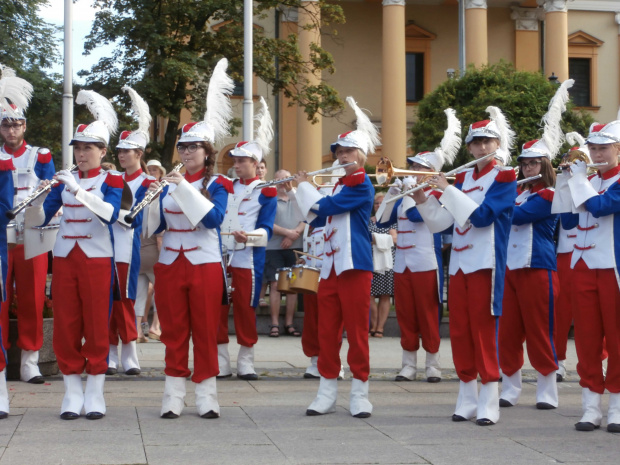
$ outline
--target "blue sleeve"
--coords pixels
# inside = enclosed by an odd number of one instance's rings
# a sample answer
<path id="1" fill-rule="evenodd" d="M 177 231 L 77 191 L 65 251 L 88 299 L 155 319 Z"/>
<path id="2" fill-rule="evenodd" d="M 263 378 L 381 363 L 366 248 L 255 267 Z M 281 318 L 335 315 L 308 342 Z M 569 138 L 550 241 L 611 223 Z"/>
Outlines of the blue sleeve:
<path id="1" fill-rule="evenodd" d="M 134 202 L 132 206 L 132 209 L 139 203 L 143 200 L 148 188 L 142 185 L 140 185 L 136 191 L 134 198 Z M 144 208 L 136 216 L 134 220 L 131 224 L 132 229 L 141 229 L 143 218 Z"/>
<path id="2" fill-rule="evenodd" d="M 371 182 L 364 182 L 352 187 L 344 186 L 342 190 L 337 194 L 333 196 L 327 196 L 318 201 L 319 208 L 316 210 L 312 209 L 311 211 L 321 217 L 327 217 L 345 213 L 362 207 L 368 202 L 368 197 L 374 195 L 372 191 L 373 188 Z"/>
<path id="3" fill-rule="evenodd" d="M 207 189 L 210 195 L 210 201 L 215 205 L 200 222 L 207 228 L 213 228 L 211 229 L 219 228 L 224 218 L 228 200 L 228 193 L 223 185 L 212 181 Z"/>
<path id="4" fill-rule="evenodd" d="M 51 188 L 49 193 L 46 198 L 43 205 L 43 209 L 45 214 L 45 220 L 43 225 L 47 225 L 49 222 L 59 210 L 63 204 L 62 197 L 62 193 L 65 187 L 63 183 L 58 183 L 55 187 Z"/>
<path id="5" fill-rule="evenodd" d="M 552 215 L 551 208 L 552 203 L 536 194 L 534 194 L 525 202 L 520 205 L 515 206 L 513 213 L 512 225 L 520 225 L 532 223 L 542 220 Z"/>
<path id="6" fill-rule="evenodd" d="M 101 186 L 101 190 L 104 196 L 103 200 L 113 206 L 113 211 L 111 219 L 108 221 L 100 217 L 98 218 L 102 221 L 107 224 L 112 224 L 117 221 L 119 215 L 122 195 L 123 187 L 117 187 L 109 185 L 105 180 Z"/>
<path id="7" fill-rule="evenodd" d="M 35 163 L 34 170 L 35 174 L 39 179 L 44 180 L 51 180 L 55 174 L 55 169 L 54 164 L 52 159 L 47 163 L 42 163 L 38 161 Z"/>
<path id="8" fill-rule="evenodd" d="M 406 211 L 406 215 L 409 221 L 414 222 L 423 222 L 423 219 L 416 207 L 412 207 L 414 208 L 411 208 Z"/>
<path id="9" fill-rule="evenodd" d="M 160 225 L 153 234 L 158 234 L 167 229 L 167 224 L 165 219 L 163 203 L 163 200 L 168 193 L 169 186 L 167 184 L 163 189 L 159 196 L 155 201 L 159 202 L 160 210 Z"/>
<path id="10" fill-rule="evenodd" d="M 326 217 L 322 217 L 318 216 L 317 217 L 309 223 L 313 227 L 325 227 L 327 218 Z"/>
<path id="11" fill-rule="evenodd" d="M 259 196 L 259 203 L 262 207 L 259 212 L 256 224 L 254 229 L 264 228 L 267 232 L 269 240 L 273 234 L 273 224 L 274 224 L 277 206 L 277 197 L 267 197 L 261 193 Z"/>
<path id="12" fill-rule="evenodd" d="M 515 201 L 517 195 L 516 188 L 516 181 L 508 182 L 502 182 L 494 181 L 491 185 L 485 197 L 483 202 L 471 215 L 469 219 L 472 224 L 478 228 L 487 227 L 494 223 L 502 213 L 513 210 Z"/>
<path id="13" fill-rule="evenodd" d="M 12 172 L 8 170 L 0 171 L 0 227 L 5 228 L 10 221 L 5 213 L 13 207 L 14 188 Z"/>
<path id="14" fill-rule="evenodd" d="M 579 214 L 567 213 L 562 213 L 561 215 L 560 213 L 560 218 L 562 226 L 565 230 L 569 230 L 575 228 L 579 223 Z"/>
<path id="15" fill-rule="evenodd" d="M 385 228 L 390 227 L 397 224 L 398 217 L 398 213 L 397 212 L 399 207 L 403 200 L 404 199 L 399 199 L 395 204 L 392 210 L 390 217 L 387 222 L 379 222 L 377 217 L 377 221 L 376 226 L 379 228 Z"/>
<path id="16" fill-rule="evenodd" d="M 620 183 L 616 182 L 600 195 L 592 197 L 585 202 L 586 209 L 596 218 L 609 215 L 620 212 Z"/>

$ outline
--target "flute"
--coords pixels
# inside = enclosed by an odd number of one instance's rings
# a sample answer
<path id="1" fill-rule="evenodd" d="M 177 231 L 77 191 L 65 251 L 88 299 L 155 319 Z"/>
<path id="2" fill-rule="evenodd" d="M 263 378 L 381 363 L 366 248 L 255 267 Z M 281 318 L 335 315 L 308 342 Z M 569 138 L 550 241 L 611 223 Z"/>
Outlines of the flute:
<path id="1" fill-rule="evenodd" d="M 132 224 L 137 215 L 153 201 L 163 190 L 169 183 L 163 179 L 157 189 L 146 194 L 142 201 L 134 206 L 131 211 L 124 217 L 124 221 L 128 224 Z M 178 172 L 184 166 L 183 163 L 179 163 L 173 168 L 171 172 Z"/>
<path id="2" fill-rule="evenodd" d="M 534 181 L 541 178 L 543 174 L 539 174 L 537 175 L 522 179 L 518 181 L 517 182 L 517 186 Z"/>

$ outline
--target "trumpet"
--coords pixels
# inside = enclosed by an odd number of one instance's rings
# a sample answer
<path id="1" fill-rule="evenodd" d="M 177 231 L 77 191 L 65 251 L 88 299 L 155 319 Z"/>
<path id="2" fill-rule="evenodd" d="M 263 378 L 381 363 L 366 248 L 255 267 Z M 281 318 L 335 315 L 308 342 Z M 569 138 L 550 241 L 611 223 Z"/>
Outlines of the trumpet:
<path id="1" fill-rule="evenodd" d="M 435 171 L 429 171 L 407 170 L 395 168 L 390 160 L 386 157 L 382 157 L 377 164 L 374 175 L 368 175 L 375 177 L 378 185 L 382 187 L 389 187 L 391 186 L 390 182 L 396 177 L 407 176 L 416 176 L 420 175 L 424 177 L 433 176 L 439 173 Z"/>
<path id="2" fill-rule="evenodd" d="M 480 158 L 471 161 L 452 170 L 445 174 L 446 177 L 455 175 L 460 172 L 478 163 L 479 162 L 495 156 L 496 152 L 493 152 Z M 431 182 L 424 182 L 398 195 L 393 197 L 386 201 L 386 203 L 391 203 L 396 201 L 417 191 L 431 186 Z"/>
<path id="3" fill-rule="evenodd" d="M 308 176 L 313 176 L 313 177 L 322 173 L 330 172 L 338 169 L 357 164 L 357 162 L 351 162 L 343 165 L 339 165 L 330 167 L 307 173 Z M 285 178 L 277 180 L 273 180 L 263 183 L 257 185 L 256 188 L 260 188 L 269 187 L 280 184 L 288 182 L 294 180 L 295 176 L 290 176 Z"/>
<path id="4" fill-rule="evenodd" d="M 6 217 L 12 220 L 24 209 L 32 202 L 42 195 L 48 192 L 53 187 L 59 183 L 60 181 L 53 179 L 49 184 L 45 186 L 38 189 L 28 196 L 12 209 L 5 212 Z M 74 164 L 75 165 L 70 166 L 69 171 L 74 171 L 78 166 Z"/>
<path id="5" fill-rule="evenodd" d="M 124 217 L 124 221 L 129 224 L 133 223 L 137 215 L 155 199 L 163 190 L 169 183 L 163 179 L 157 189 L 146 194 L 143 200 L 139 203 L 134 206 L 130 212 Z M 183 163 L 178 163 L 170 172 L 178 172 L 184 167 Z"/>

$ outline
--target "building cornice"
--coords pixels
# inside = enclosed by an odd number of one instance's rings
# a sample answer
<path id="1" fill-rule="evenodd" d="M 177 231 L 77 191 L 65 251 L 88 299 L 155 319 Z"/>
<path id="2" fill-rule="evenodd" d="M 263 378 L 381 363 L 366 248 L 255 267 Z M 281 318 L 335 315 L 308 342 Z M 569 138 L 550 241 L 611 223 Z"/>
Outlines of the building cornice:
<path id="1" fill-rule="evenodd" d="M 537 0 L 537 4 L 544 7 L 545 13 L 563 12 L 567 12 L 567 0 Z"/>
<path id="2" fill-rule="evenodd" d="M 487 0 L 465 0 L 465 9 L 487 9 Z"/>
<path id="3" fill-rule="evenodd" d="M 540 8 L 530 8 L 512 7 L 511 19 L 515 20 L 515 24 L 516 30 L 525 31 L 538 31 L 539 27 L 539 22 L 544 19 L 544 11 Z"/>
<path id="4" fill-rule="evenodd" d="M 383 0 L 382 3 L 382 4 L 384 7 L 389 6 L 405 6 L 405 0 Z"/>

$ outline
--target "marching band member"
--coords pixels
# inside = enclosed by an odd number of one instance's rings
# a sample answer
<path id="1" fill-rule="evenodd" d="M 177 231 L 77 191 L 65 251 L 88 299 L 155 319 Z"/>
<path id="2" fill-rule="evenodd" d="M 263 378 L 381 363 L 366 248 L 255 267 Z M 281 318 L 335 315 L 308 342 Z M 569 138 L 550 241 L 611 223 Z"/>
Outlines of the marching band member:
<path id="1" fill-rule="evenodd" d="M 134 303 L 136 298 L 138 274 L 140 270 L 140 255 L 142 224 L 142 213 L 129 225 L 122 220 L 127 212 L 122 211 L 117 222 L 113 226 L 115 262 L 120 290 L 120 300 L 114 301 L 110 321 L 110 348 L 107 375 L 117 374 L 119 359 L 118 348 L 119 336 L 122 342 L 121 351 L 121 361 L 125 375 L 139 375 L 140 369 L 136 346 L 138 334 Z M 148 133 L 151 119 L 147 103 L 130 87 L 122 87 L 131 96 L 133 112 L 138 116 L 139 126 L 136 131 L 122 131 L 117 145 L 118 159 L 121 166 L 125 171 L 122 176 L 132 193 L 132 205 L 141 202 L 149 186 L 155 179 L 147 175 L 142 168 L 144 151 L 149 141 Z"/>
<path id="2" fill-rule="evenodd" d="M 228 195 L 232 190 L 231 182 L 224 177 L 213 174 L 216 152 L 213 145 L 227 136 L 232 112 L 229 96 L 235 85 L 226 72 L 228 61 L 222 58 L 216 65 L 209 83 L 204 121 L 185 124 L 176 148 L 187 171 L 184 176 L 174 170 L 162 178 L 168 183 L 157 200 L 149 205 L 147 235 L 165 231 L 159 261 L 155 266 L 155 297 L 162 330 L 161 340 L 165 345 L 165 371 L 166 377 L 160 417 L 169 419 L 178 418 L 182 413 L 186 391 L 186 379 L 191 373 L 188 363 L 190 335 L 193 341 L 194 369 L 192 380 L 195 384 L 196 406 L 201 418 L 213 419 L 221 416 L 217 396 L 216 376 L 218 372 L 216 340 L 220 308 L 225 291 L 219 229 L 224 217 Z M 148 190 L 158 191 L 160 183 L 154 181 Z"/>
<path id="3" fill-rule="evenodd" d="M 618 280 L 619 265 L 617 258 L 620 252 L 617 225 L 620 215 L 620 168 L 617 163 L 620 152 L 620 119 L 604 125 L 593 123 L 586 141 L 593 163 L 607 163 L 599 167 L 597 174 L 587 177 L 587 163 L 579 160 L 570 165 L 570 173 L 558 175 L 553 212 L 570 212 L 562 214 L 562 225 L 568 229 L 576 227 L 577 234 L 571 259 L 573 295 L 572 304 L 575 334 L 575 342 L 578 359 L 577 370 L 582 388 L 583 417 L 574 425 L 578 431 L 591 431 L 600 427 L 602 417 L 601 400 L 605 389 L 611 393 L 607 418 L 607 432 L 620 432 L 620 338 L 618 320 L 620 309 L 620 290 Z M 608 352 L 607 373 L 603 374 L 601 357 L 604 341 Z"/>
<path id="4" fill-rule="evenodd" d="M 105 415 L 104 382 L 109 348 L 108 339 L 108 323 L 111 307 L 115 272 L 112 225 L 118 218 L 123 188 L 123 178 L 115 172 L 102 170 L 101 161 L 105 157 L 110 136 L 117 129 L 117 118 L 109 101 L 95 92 L 82 90 L 77 94 L 76 103 L 86 104 L 97 120 L 92 123 L 78 125 L 71 143 L 79 171 L 62 170 L 54 178 L 60 182 L 53 187 L 43 204 L 26 210 L 26 219 L 31 215 L 46 225 L 62 206 L 64 211 L 54 249 L 54 277 L 52 285 L 53 295 L 63 297 L 55 299 L 55 319 L 53 343 L 60 370 L 63 374 L 65 393 L 61 408 L 61 418 L 67 420 L 77 419 L 84 407 L 87 419 L 100 419 Z M 82 389 L 81 375 L 85 370 L 88 375 L 85 390 Z"/>
<path id="5" fill-rule="evenodd" d="M 331 196 L 322 196 L 309 182 L 305 172 L 301 172 L 295 177 L 298 184 L 297 199 L 302 211 L 313 227 L 324 226 L 324 257 L 319 285 L 318 298 L 320 302 L 318 323 L 319 345 L 318 367 L 321 377 L 317 396 L 306 411 L 307 416 L 320 415 L 334 412 L 337 399 L 337 380 L 341 367 L 339 353 L 343 328 L 347 331 L 347 338 L 349 345 L 348 362 L 353 375 L 350 399 L 350 412 L 353 417 L 366 418 L 372 414 L 372 405 L 368 399 L 369 353 L 368 337 L 369 327 L 368 315 L 373 265 L 370 234 L 368 228 L 374 195 L 374 189 L 363 167 L 367 157 L 379 143 L 378 131 L 351 96 L 346 99 L 357 116 L 357 130 L 341 134 L 331 148 L 341 166 L 354 161 L 358 164 L 344 167 L 346 175 L 338 180 Z"/>
<path id="6" fill-rule="evenodd" d="M 386 204 L 389 194 L 384 201 L 384 205 L 391 205 L 382 212 L 381 227 L 398 223 L 398 235 L 394 268 L 395 303 L 397 318 L 401 332 L 402 360 L 402 368 L 394 381 L 412 381 L 416 378 L 417 355 L 421 336 L 423 348 L 426 352 L 426 373 L 427 381 L 432 383 L 441 381 L 441 370 L 439 356 L 440 335 L 439 327 L 443 311 L 442 293 L 443 284 L 442 243 L 440 232 L 431 233 L 419 213 L 412 198 L 405 197 L 394 204 Z M 408 159 L 410 170 L 423 171 L 441 171 L 444 164 L 453 162 L 461 145 L 461 125 L 454 112 L 451 108 L 444 110 L 449 122 L 440 145 L 432 152 L 422 152 Z M 429 187 L 423 191 L 426 196 L 441 197 L 441 192 Z M 391 187 L 392 194 L 400 194 L 400 187 Z M 405 179 L 405 190 L 409 187 L 410 179 Z"/>
<path id="7" fill-rule="evenodd" d="M 221 230 L 228 235 L 222 239 L 232 257 L 229 260 L 229 270 L 232 276 L 232 304 L 237 341 L 240 346 L 237 362 L 237 377 L 246 380 L 258 380 L 254 367 L 254 346 L 258 340 L 255 312 L 259 299 L 265 260 L 265 248 L 272 233 L 276 211 L 277 191 L 275 187 L 256 188 L 261 182 L 257 174 L 257 166 L 269 150 L 269 145 L 273 137 L 272 122 L 265 100 L 261 98 L 262 108 L 256 119 L 259 121 L 255 140 L 238 142 L 228 155 L 234 158 L 234 169 L 238 178 L 233 181 L 234 192 L 229 196 L 227 210 Z M 219 377 L 227 377 L 232 375 L 228 346 L 228 321 L 229 305 L 222 305 L 218 333 Z"/>
<path id="8" fill-rule="evenodd" d="M 526 342 L 529 359 L 537 374 L 536 408 L 544 410 L 558 408 L 558 394 L 556 380 L 557 361 L 553 338 L 555 327 L 555 305 L 559 292 L 554 237 L 557 215 L 550 213 L 554 194 L 555 174 L 551 161 L 557 154 L 564 139 L 560 124 L 569 97 L 568 90 L 573 84 L 574 80 L 567 80 L 562 83 L 549 105 L 549 110 L 543 118 L 545 125 L 542 138 L 525 143 L 517 160 L 520 167 L 518 179 L 541 175 L 540 179 L 524 185 L 516 198 L 508 244 L 507 266 L 503 302 L 503 310 L 499 325 L 499 345 L 500 367 L 502 371 L 502 387 L 499 403 L 500 407 L 510 407 L 517 404 L 522 390 L 523 342 Z"/>
<path id="9" fill-rule="evenodd" d="M 450 186 L 442 173 L 431 178 L 431 183 L 444 192 L 438 201 L 434 196 L 427 197 L 419 190 L 414 195 L 418 210 L 431 232 L 439 232 L 454 222 L 454 232 L 449 270 L 451 277 L 448 299 L 450 311 L 450 331 L 454 364 L 460 380 L 459 393 L 453 421 L 466 421 L 476 416 L 476 423 L 481 426 L 491 425 L 499 421 L 498 381 L 500 376 L 496 343 L 498 320 L 501 313 L 507 250 L 507 242 L 516 192 L 516 179 L 514 169 L 498 167 L 496 161 L 487 157 L 500 149 L 507 155 L 514 135 L 501 111 L 495 107 L 487 107 L 492 119 L 471 124 L 465 141 L 469 152 L 477 159 L 488 156 L 476 165 L 457 174 L 455 185 Z M 478 396 L 477 375 L 481 375 L 482 385 Z"/>
<path id="10" fill-rule="evenodd" d="M 24 245 L 24 215 L 22 211 L 15 220 L 15 229 L 17 236 L 17 245 L 8 251 L 8 266 L 7 299 L 1 304 L 1 315 L 2 327 L 7 328 L 2 334 L 4 347 L 8 349 L 10 345 L 8 328 L 10 306 L 13 300 L 15 282 L 15 296 L 19 303 L 18 333 L 17 346 L 21 348 L 20 379 L 35 384 L 43 384 L 44 380 L 38 367 L 39 351 L 43 343 L 43 311 L 48 265 L 48 256 L 46 252 L 26 260 Z M 19 107 L 13 103 L 19 99 L 12 100 L 13 104 L 2 111 L 0 131 L 4 144 L 0 150 L 0 155 L 13 158 L 15 194 L 13 202 L 17 204 L 33 193 L 41 180 L 50 180 L 56 172 L 50 151 L 46 148 L 32 147 L 24 140 L 27 124 L 24 114 L 33 87 L 26 81 L 15 76 L 12 69 L 4 67 L 2 73 L 5 84 L 11 82 L 27 96 L 23 106 Z"/>

